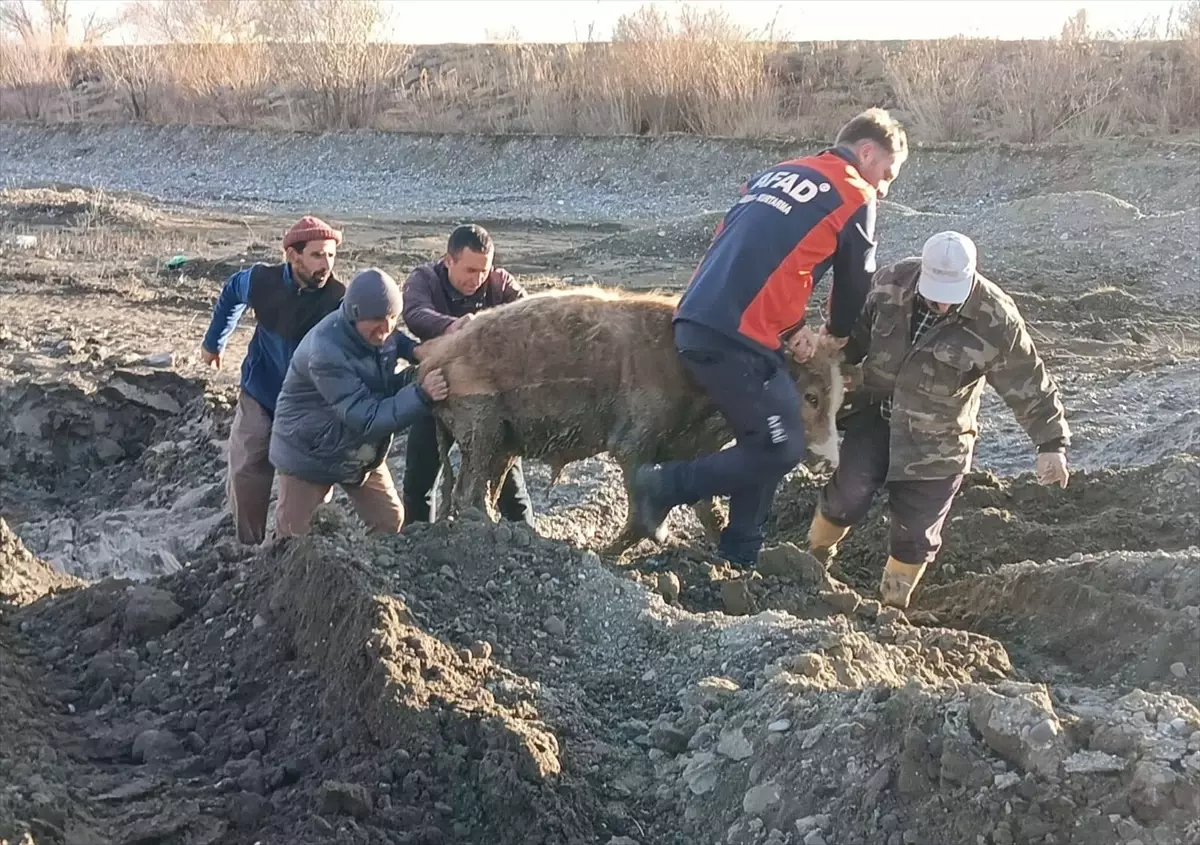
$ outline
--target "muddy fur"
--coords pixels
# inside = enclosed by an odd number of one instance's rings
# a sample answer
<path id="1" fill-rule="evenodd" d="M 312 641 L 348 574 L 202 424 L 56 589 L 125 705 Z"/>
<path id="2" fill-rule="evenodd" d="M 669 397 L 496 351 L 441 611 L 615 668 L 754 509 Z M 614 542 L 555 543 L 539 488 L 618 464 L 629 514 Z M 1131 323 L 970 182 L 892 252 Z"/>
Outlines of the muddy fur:
<path id="1" fill-rule="evenodd" d="M 455 511 L 472 506 L 491 514 L 501 482 L 517 456 L 547 462 L 556 476 L 567 463 L 607 452 L 622 466 L 627 496 L 633 469 L 640 463 L 685 459 L 716 450 L 733 438 L 729 429 L 684 368 L 675 349 L 671 322 L 677 297 L 589 288 L 536 295 L 481 314 L 460 332 L 427 343 L 421 371 L 440 367 L 448 380 L 451 396 L 436 407 L 443 472 L 442 500 Z M 803 398 L 803 417 L 811 451 L 836 442 L 830 405 L 841 401 L 840 364 L 830 357 L 791 367 Z M 711 501 L 696 505 L 697 514 L 711 536 L 721 529 Z M 610 550 L 620 551 L 640 540 L 629 520 Z M 463 460 L 456 483 L 449 462 L 450 440 L 458 442 Z"/>

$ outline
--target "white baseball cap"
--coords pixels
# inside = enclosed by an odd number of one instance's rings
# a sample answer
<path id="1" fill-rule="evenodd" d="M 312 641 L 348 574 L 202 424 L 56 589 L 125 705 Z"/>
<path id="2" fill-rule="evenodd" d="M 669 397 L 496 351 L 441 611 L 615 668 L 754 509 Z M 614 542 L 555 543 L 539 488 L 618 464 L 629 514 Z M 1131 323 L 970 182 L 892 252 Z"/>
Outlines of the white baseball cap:
<path id="1" fill-rule="evenodd" d="M 963 234 L 953 231 L 945 231 L 933 235 L 925 242 L 922 253 L 922 262 L 918 285 L 919 293 L 930 301 L 949 304 L 960 304 L 966 300 L 972 289 L 977 263 L 977 249 L 972 240 Z"/>

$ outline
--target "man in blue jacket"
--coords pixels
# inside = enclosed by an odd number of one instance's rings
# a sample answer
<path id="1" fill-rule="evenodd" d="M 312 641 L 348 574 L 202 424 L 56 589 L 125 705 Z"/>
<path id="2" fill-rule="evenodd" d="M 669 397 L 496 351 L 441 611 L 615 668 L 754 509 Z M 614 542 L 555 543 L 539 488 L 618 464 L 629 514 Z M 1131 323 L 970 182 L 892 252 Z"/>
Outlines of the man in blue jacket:
<path id="1" fill-rule="evenodd" d="M 214 308 L 212 320 L 202 343 L 201 357 L 206 365 L 220 369 L 226 344 L 247 307 L 253 308 L 257 324 L 242 364 L 239 396 L 229 436 L 227 494 L 239 542 L 254 545 L 264 541 L 274 470 L 267 456 L 275 403 L 292 355 L 303 337 L 324 317 L 336 310 L 346 289 L 332 274 L 342 233 L 314 216 L 305 216 L 287 231 L 282 242 L 286 261 L 278 264 L 256 264 L 233 275 L 225 285 Z"/>
<path id="2" fill-rule="evenodd" d="M 339 310 L 324 318 L 301 342 L 293 357 L 277 401 L 268 457 L 281 475 L 275 517 L 276 531 L 280 538 L 307 535 L 314 510 L 331 496 L 333 484 L 341 486 L 370 532 L 399 533 L 403 523 L 404 509 L 386 462 L 395 434 L 431 414 L 432 403 L 447 397 L 449 389 L 440 370 L 429 371 L 418 384 L 413 382 L 415 368 L 402 365 L 401 359 L 415 365 L 419 349 L 413 340 L 397 331 L 402 307 L 401 289 L 387 273 L 373 267 L 358 273 L 350 283 Z"/>

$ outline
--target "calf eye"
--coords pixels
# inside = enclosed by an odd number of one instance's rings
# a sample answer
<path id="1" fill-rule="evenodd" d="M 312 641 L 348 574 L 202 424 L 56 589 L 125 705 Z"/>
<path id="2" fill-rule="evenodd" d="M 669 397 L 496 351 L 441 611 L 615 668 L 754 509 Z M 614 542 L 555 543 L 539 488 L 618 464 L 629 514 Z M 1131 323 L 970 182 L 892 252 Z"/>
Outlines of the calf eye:
<path id="1" fill-rule="evenodd" d="M 815 408 L 819 407 L 819 400 L 817 394 L 810 393 L 805 395 L 805 399 L 809 405 Z"/>

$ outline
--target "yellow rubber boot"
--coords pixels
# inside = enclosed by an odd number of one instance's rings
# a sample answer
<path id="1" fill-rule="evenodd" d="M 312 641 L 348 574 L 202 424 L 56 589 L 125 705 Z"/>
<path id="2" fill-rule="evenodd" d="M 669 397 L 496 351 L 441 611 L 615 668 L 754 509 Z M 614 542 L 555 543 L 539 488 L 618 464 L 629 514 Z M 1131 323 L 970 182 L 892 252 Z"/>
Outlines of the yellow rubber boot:
<path id="1" fill-rule="evenodd" d="M 908 607 L 911 596 L 926 570 L 927 564 L 907 564 L 889 556 L 880 583 L 880 594 L 882 604 L 903 609 Z"/>
<path id="2" fill-rule="evenodd" d="M 809 551 L 822 563 L 827 563 L 837 553 L 837 544 L 849 534 L 849 527 L 841 527 L 834 524 L 825 517 L 818 508 L 815 512 L 808 534 Z"/>

